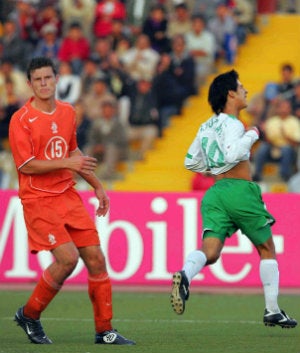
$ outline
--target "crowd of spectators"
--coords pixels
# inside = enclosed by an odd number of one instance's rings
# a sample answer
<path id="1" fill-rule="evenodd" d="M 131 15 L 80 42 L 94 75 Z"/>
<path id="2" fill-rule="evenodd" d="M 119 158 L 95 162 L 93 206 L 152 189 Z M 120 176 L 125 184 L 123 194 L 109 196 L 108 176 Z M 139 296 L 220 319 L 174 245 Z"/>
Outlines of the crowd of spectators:
<path id="1" fill-rule="evenodd" d="M 300 91 L 300 79 L 296 76 L 294 66 L 290 63 L 283 63 L 280 67 L 280 81 L 269 82 L 265 85 L 264 89 L 253 97 L 247 109 L 252 118 L 252 124 L 257 126 L 260 130 L 261 138 L 254 151 L 252 159 L 254 167 L 254 172 L 253 179 L 258 182 L 264 181 L 264 168 L 267 163 L 274 163 L 278 165 L 278 173 L 277 177 L 283 182 L 287 183 L 290 191 L 295 192 L 300 192 L 300 184 L 299 180 L 300 172 Z"/>
<path id="2" fill-rule="evenodd" d="M 99 0 L 0 0 L 0 148 L 3 157 L 8 152 L 7 135 L 10 116 L 31 96 L 26 84 L 26 66 L 31 57 L 44 56 L 52 58 L 59 68 L 59 82 L 57 88 L 57 98 L 75 105 L 78 118 L 78 135 L 80 147 L 83 151 L 99 158 L 99 176 L 108 179 L 118 178 L 117 167 L 119 161 L 130 158 L 143 159 L 157 138 L 162 138 L 172 116 L 180 114 L 187 98 L 198 93 L 209 74 L 215 71 L 218 61 L 234 64 L 238 46 L 244 43 L 249 32 L 255 32 L 255 0 L 222 0 Z M 8 182 L 2 167 L 0 174 L 0 187 L 9 187 Z M 129 147 L 138 140 L 138 151 L 132 155 Z"/>

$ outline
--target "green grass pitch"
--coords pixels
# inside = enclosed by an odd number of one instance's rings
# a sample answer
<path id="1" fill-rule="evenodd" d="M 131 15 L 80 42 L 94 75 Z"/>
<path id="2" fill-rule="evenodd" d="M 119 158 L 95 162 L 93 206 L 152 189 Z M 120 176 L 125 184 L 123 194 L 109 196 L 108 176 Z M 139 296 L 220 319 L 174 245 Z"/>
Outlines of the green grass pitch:
<path id="1" fill-rule="evenodd" d="M 181 317 L 172 312 L 169 302 L 169 293 L 114 292 L 114 316 L 113 325 L 120 333 L 137 342 L 136 346 L 102 346 L 93 344 L 94 334 L 91 304 L 85 291 L 71 291 L 63 290 L 54 300 L 43 314 L 42 322 L 47 335 L 53 340 L 54 344 L 41 346 L 30 343 L 22 329 L 17 327 L 13 319 L 14 314 L 18 307 L 24 304 L 31 292 L 25 291 L 18 291 L 0 290 L 0 353 L 87 353 L 102 352 L 175 353 L 278 353 L 283 352 L 300 353 L 300 326 L 293 329 L 282 329 L 278 327 L 265 327 L 262 322 L 264 306 L 264 300 L 262 295 L 254 294 L 228 294 L 192 293 L 186 305 L 186 311 Z M 280 295 L 280 306 L 291 316 L 300 321 L 300 295 Z"/>

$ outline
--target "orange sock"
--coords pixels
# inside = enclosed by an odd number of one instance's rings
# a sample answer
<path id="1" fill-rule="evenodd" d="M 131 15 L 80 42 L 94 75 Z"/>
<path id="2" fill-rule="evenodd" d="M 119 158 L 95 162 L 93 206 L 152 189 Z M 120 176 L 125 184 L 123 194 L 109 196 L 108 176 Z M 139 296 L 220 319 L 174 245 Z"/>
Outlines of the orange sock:
<path id="1" fill-rule="evenodd" d="M 93 305 L 94 316 L 95 324 L 95 329 L 97 333 L 112 329 L 111 321 L 112 317 L 112 294 L 111 283 L 109 277 L 107 273 L 95 275 L 89 275 L 88 282 L 88 290 L 89 296 Z"/>
<path id="2" fill-rule="evenodd" d="M 47 269 L 46 269 L 43 274 L 36 286 L 28 301 L 24 307 L 24 314 L 25 316 L 36 320 L 40 318 L 41 313 L 48 305 L 60 289 L 61 285 L 57 284 L 53 279 L 51 275 Z"/>

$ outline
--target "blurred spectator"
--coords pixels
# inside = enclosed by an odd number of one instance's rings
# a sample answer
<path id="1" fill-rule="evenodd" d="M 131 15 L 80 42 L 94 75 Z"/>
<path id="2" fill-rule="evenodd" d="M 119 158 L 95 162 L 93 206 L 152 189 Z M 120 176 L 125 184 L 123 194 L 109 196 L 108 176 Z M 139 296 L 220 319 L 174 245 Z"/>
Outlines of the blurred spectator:
<path id="1" fill-rule="evenodd" d="M 8 146 L 8 132 L 9 124 L 11 117 L 14 112 L 18 110 L 21 105 L 21 103 L 15 93 L 14 84 L 11 79 L 7 78 L 5 81 L 5 102 L 2 101 L 0 104 L 1 109 L 0 120 L 0 150 L 7 146 Z"/>
<path id="2" fill-rule="evenodd" d="M 176 77 L 178 84 L 185 90 L 184 99 L 197 93 L 196 85 L 196 70 L 195 61 L 188 51 L 186 45 L 186 41 L 184 36 L 180 34 L 173 36 L 172 42 L 171 61 L 171 69 Z"/>
<path id="3" fill-rule="evenodd" d="M 205 20 L 207 21 L 214 17 L 215 17 L 215 13 L 217 5 L 220 3 L 220 0 L 195 0 L 193 1 L 192 14 L 203 14 L 201 15 L 205 16 Z"/>
<path id="4" fill-rule="evenodd" d="M 84 103 L 84 109 L 87 116 L 89 120 L 94 120 L 102 116 L 102 102 L 109 100 L 116 103 L 116 97 L 110 92 L 105 78 L 97 77 L 99 78 L 95 78 L 90 90 L 82 95 L 83 105 Z"/>
<path id="5" fill-rule="evenodd" d="M 153 147 L 154 140 L 159 136 L 158 122 L 159 116 L 157 105 L 152 89 L 152 82 L 148 79 L 140 79 L 136 84 L 136 89 L 131 91 L 130 104 L 130 110 L 128 131 L 129 141 L 132 142 L 139 142 L 139 148 L 137 154 L 134 158 L 141 160 L 144 158 L 146 152 Z"/>
<path id="6" fill-rule="evenodd" d="M 34 26 L 34 20 L 36 16 L 36 11 L 32 4 L 28 1 L 24 0 L 17 0 L 15 4 L 15 8 L 9 15 L 9 19 L 13 21 L 16 25 L 16 30 L 20 39 L 30 44 L 35 45 L 38 38 L 38 34 Z"/>
<path id="7" fill-rule="evenodd" d="M 298 81 L 294 84 L 293 95 L 290 100 L 291 102 L 293 115 L 295 115 L 300 121 L 300 81 Z"/>
<path id="8" fill-rule="evenodd" d="M 289 97 L 293 94 L 292 93 L 295 83 L 296 78 L 295 77 L 295 69 L 293 65 L 289 63 L 284 63 L 283 65 L 282 63 L 280 70 L 281 80 L 277 85 L 277 94 L 281 95 L 285 95 L 285 97 Z"/>
<path id="9" fill-rule="evenodd" d="M 158 3 L 163 5 L 165 8 L 168 14 L 170 14 L 171 17 L 173 14 L 174 7 L 180 4 L 186 4 L 188 8 L 192 9 L 194 7 L 195 3 L 196 0 L 159 0 L 153 2 L 158 2 Z"/>
<path id="10" fill-rule="evenodd" d="M 143 24 L 142 32 L 148 36 L 150 41 L 151 47 L 159 53 L 164 53 L 170 51 L 170 42 L 167 33 L 168 21 L 164 7 L 160 5 L 156 5 L 151 8 L 149 16 L 145 20 Z"/>
<path id="11" fill-rule="evenodd" d="M 258 113 L 261 107 L 261 99 L 264 102 L 262 111 L 258 120 L 257 121 L 258 126 L 264 122 L 268 117 L 274 115 L 275 107 L 279 98 L 291 99 L 294 93 L 295 77 L 295 71 L 293 66 L 289 63 L 283 63 L 280 67 L 280 78 L 279 82 L 268 82 L 265 86 L 260 98 L 257 95 L 254 102 L 252 99 L 249 103 L 252 109 L 256 113 Z"/>
<path id="12" fill-rule="evenodd" d="M 3 23 L 7 19 L 7 15 L 11 13 L 14 9 L 15 4 L 14 3 L 13 1 L 9 0 L 1 0 L 0 3 L 0 23 Z"/>
<path id="13" fill-rule="evenodd" d="M 194 15 L 192 18 L 192 30 L 186 33 L 186 47 L 191 56 L 193 57 L 196 64 L 196 68 L 197 86 L 202 85 L 205 81 L 207 76 L 213 72 L 215 60 L 216 50 L 216 41 L 214 36 L 211 31 L 206 28 L 204 16 L 200 15 Z"/>
<path id="14" fill-rule="evenodd" d="M 9 19 L 4 22 L 3 35 L 1 39 L 2 45 L 2 56 L 1 60 L 11 60 L 12 64 L 21 70 L 26 72 L 26 66 L 32 50 L 32 45 L 22 39 L 19 35 L 16 23 L 12 20 Z"/>
<path id="15" fill-rule="evenodd" d="M 57 35 L 57 29 L 53 24 L 49 23 L 44 25 L 41 29 L 41 37 L 37 43 L 33 55 L 35 57 L 40 57 L 42 56 L 47 57 L 52 59 L 54 63 L 58 64 L 58 56 L 60 45 L 60 40 Z"/>
<path id="16" fill-rule="evenodd" d="M 171 40 L 176 34 L 183 34 L 183 35 L 188 32 L 191 31 L 192 25 L 190 12 L 187 5 L 184 2 L 174 6 L 174 15 L 170 17 L 169 21 L 168 22 L 168 28 L 167 30 L 168 36 Z"/>
<path id="17" fill-rule="evenodd" d="M 93 120 L 92 123 L 88 138 L 88 144 L 86 150 L 88 154 L 97 158 L 100 163 L 100 167 L 97 173 L 100 179 L 115 179 L 120 177 L 117 172 L 117 166 L 120 161 L 127 157 L 128 142 L 126 132 L 123 126 L 119 121 L 116 103 L 111 100 L 104 100 L 101 104 L 101 116 Z"/>
<path id="18" fill-rule="evenodd" d="M 204 192 L 208 189 L 213 185 L 215 181 L 213 176 L 207 173 L 194 173 L 194 176 L 192 177 L 191 184 L 191 190 L 194 191 L 200 191 Z"/>
<path id="19" fill-rule="evenodd" d="M 185 51 L 185 41 L 183 35 L 176 35 L 173 39 L 172 44 L 173 50 L 171 54 L 162 54 L 157 69 L 157 73 L 153 81 L 153 86 L 157 96 L 157 102 L 160 118 L 160 132 L 161 136 L 164 128 L 169 125 L 169 121 L 171 116 L 180 114 L 185 100 L 196 92 L 195 85 L 195 64 L 193 58 Z"/>
<path id="20" fill-rule="evenodd" d="M 90 132 L 91 125 L 91 121 L 87 118 L 82 101 L 79 99 L 74 105 L 74 106 L 76 113 L 77 134 L 77 141 L 79 149 L 85 153 L 86 148 L 88 141 L 88 135 Z"/>
<path id="21" fill-rule="evenodd" d="M 80 24 L 83 31 L 84 36 L 91 42 L 93 37 L 93 28 L 95 8 L 96 4 L 96 0 L 60 0 L 58 4 L 61 14 L 63 21 L 63 27 L 65 34 L 69 27 L 72 23 L 76 22 Z"/>
<path id="22" fill-rule="evenodd" d="M 256 33 L 257 31 L 255 20 L 255 10 L 254 6 L 252 2 L 248 0 L 234 0 L 235 5 L 234 8 L 233 13 L 237 26 L 236 32 L 239 45 L 244 44 L 249 33 Z"/>
<path id="23" fill-rule="evenodd" d="M 171 116 L 179 114 L 184 100 L 185 94 L 184 88 L 179 84 L 175 75 L 171 67 L 171 56 L 166 53 L 161 55 L 160 60 L 157 66 L 157 71 L 155 76 L 153 80 L 153 91 L 155 92 L 157 101 L 157 106 L 159 113 L 159 133 L 161 137 L 163 134 L 163 130 L 169 125 Z"/>
<path id="24" fill-rule="evenodd" d="M 99 68 L 99 61 L 95 58 L 91 56 L 85 60 L 83 67 L 82 72 L 80 76 L 81 80 L 81 87 L 82 89 L 81 94 L 86 94 L 91 88 L 96 78 L 101 78 L 105 79 L 105 75 L 103 71 Z"/>
<path id="25" fill-rule="evenodd" d="M 68 62 L 71 64 L 73 73 L 75 74 L 79 74 L 81 73 L 84 61 L 89 57 L 90 53 L 90 44 L 88 40 L 84 35 L 81 27 L 79 23 L 72 23 L 69 28 L 66 36 L 62 38 L 62 40 L 58 56 L 59 60 Z"/>
<path id="26" fill-rule="evenodd" d="M 110 40 L 108 36 L 104 38 L 97 38 L 92 49 L 91 57 L 98 62 L 98 66 L 101 71 L 105 72 L 109 69 L 110 65 L 109 58 L 110 54 L 112 51 L 112 45 Z"/>
<path id="27" fill-rule="evenodd" d="M 131 91 L 136 83 L 124 69 L 116 53 L 112 51 L 109 57 L 109 62 L 110 66 L 105 72 L 105 78 L 108 85 L 109 89 L 118 100 L 119 106 L 119 119 L 124 126 L 128 125 L 129 109 L 129 98 L 131 94 Z"/>
<path id="28" fill-rule="evenodd" d="M 124 96 L 130 96 L 130 91 L 134 85 L 134 81 L 130 76 L 124 69 L 116 53 L 113 51 L 109 54 L 108 61 L 109 65 L 106 70 L 102 72 L 105 74 L 106 83 L 107 82 L 110 90 L 118 99 Z"/>
<path id="29" fill-rule="evenodd" d="M 113 51 L 120 51 L 120 50 L 119 46 L 123 46 L 124 41 L 129 41 L 130 43 L 130 38 L 126 31 L 124 23 L 124 21 L 117 19 L 116 19 L 112 21 L 112 30 L 109 36 L 109 39 L 111 43 L 111 47 Z"/>
<path id="30" fill-rule="evenodd" d="M 256 182 L 262 180 L 263 172 L 263 168 L 266 163 L 271 161 L 279 163 L 279 172 L 281 177 L 284 181 L 288 181 L 290 177 L 294 174 L 296 165 L 296 149 L 299 145 L 300 141 L 300 122 L 298 118 L 292 115 L 291 104 L 289 100 L 277 100 L 277 114 L 268 118 L 265 122 L 263 129 L 265 136 L 265 141 L 261 141 L 254 155 L 255 173 L 253 178 Z"/>
<path id="31" fill-rule="evenodd" d="M 4 106 L 8 104 L 9 98 L 7 95 L 7 82 L 12 82 L 13 88 L 13 93 L 17 100 L 22 104 L 32 95 L 27 85 L 27 79 L 25 73 L 18 69 L 14 67 L 12 61 L 9 59 L 4 59 L 0 64 L 0 105 Z"/>
<path id="32" fill-rule="evenodd" d="M 127 36 L 125 37 L 124 37 L 120 40 L 115 48 L 114 52 L 120 57 L 127 51 L 132 47 L 132 43 L 131 38 L 130 40 Z"/>
<path id="33" fill-rule="evenodd" d="M 5 78 L 5 103 L 2 96 L 2 103 L 0 100 L 0 189 L 4 189 L 16 187 L 17 183 L 16 170 L 13 164 L 13 159 L 10 151 L 8 139 L 8 133 L 10 120 L 13 113 L 18 110 L 21 104 L 18 98 L 15 93 L 15 89 L 13 81 L 9 78 Z"/>
<path id="34" fill-rule="evenodd" d="M 70 62 L 60 62 L 59 69 L 59 79 L 57 85 L 56 94 L 56 98 L 60 100 L 68 103 L 73 104 L 79 99 L 81 92 L 81 81 L 80 77 L 72 72 L 72 68 Z"/>
<path id="35" fill-rule="evenodd" d="M 59 13 L 54 5 L 48 4 L 47 4 L 39 10 L 36 14 L 34 21 L 34 27 L 37 33 L 38 37 L 38 39 L 42 35 L 41 31 L 44 26 L 50 24 L 56 28 L 56 33 L 59 38 L 61 38 L 62 34 L 62 29 L 63 23 Z"/>
<path id="36" fill-rule="evenodd" d="M 111 34 L 112 28 L 112 20 L 117 19 L 122 20 L 126 20 L 126 8 L 123 2 L 116 0 L 100 0 L 96 6 L 95 10 L 94 31 L 94 35 L 97 37 L 104 37 Z"/>
<path id="37" fill-rule="evenodd" d="M 135 37 L 141 33 L 143 24 L 147 17 L 148 17 L 149 13 L 154 1 L 148 0 L 126 0 L 125 3 L 127 16 L 126 17 L 126 25 L 129 30 L 132 37 Z"/>
<path id="38" fill-rule="evenodd" d="M 124 66 L 125 71 L 135 80 L 146 77 L 151 80 L 155 72 L 157 64 L 159 60 L 160 56 L 155 50 L 151 48 L 150 43 L 149 37 L 143 33 L 138 36 L 134 47 L 130 48 L 122 54 L 120 58 L 121 62 Z"/>
<path id="39" fill-rule="evenodd" d="M 250 115 L 251 119 L 251 125 L 253 126 L 257 126 L 260 130 L 260 126 L 262 122 L 262 117 L 265 110 L 265 99 L 263 95 L 259 92 L 254 94 L 249 101 L 248 105 L 246 109 L 247 113 Z M 262 136 L 259 137 L 262 138 Z"/>
<path id="40" fill-rule="evenodd" d="M 297 172 L 290 178 L 287 184 L 288 188 L 288 192 L 293 193 L 300 193 L 300 172 Z"/>
<path id="41" fill-rule="evenodd" d="M 182 87 L 178 84 L 174 73 L 171 69 L 171 56 L 166 53 L 161 55 L 160 60 L 157 66 L 157 70 L 153 80 L 153 91 L 156 97 L 157 107 L 159 114 L 158 126 L 159 128 L 159 136 L 163 136 L 163 130 L 169 125 L 171 117 L 180 113 L 181 105 L 182 107 L 183 96 L 184 92 Z"/>
<path id="42" fill-rule="evenodd" d="M 210 31 L 214 34 L 216 41 L 217 46 L 216 51 L 217 57 L 215 58 L 224 60 L 228 64 L 234 64 L 237 52 L 237 47 L 236 24 L 232 14 L 228 6 L 222 2 L 217 5 L 216 11 L 216 15 L 208 21 L 208 27 Z"/>

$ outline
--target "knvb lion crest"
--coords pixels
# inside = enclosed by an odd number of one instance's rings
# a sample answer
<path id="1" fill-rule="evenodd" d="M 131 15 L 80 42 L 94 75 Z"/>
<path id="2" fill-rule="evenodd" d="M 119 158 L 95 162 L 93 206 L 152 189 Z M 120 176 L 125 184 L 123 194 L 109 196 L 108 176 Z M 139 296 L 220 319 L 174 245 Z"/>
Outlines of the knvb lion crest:
<path id="1" fill-rule="evenodd" d="M 52 122 L 51 129 L 53 133 L 53 134 L 58 133 L 58 127 L 56 123 L 54 122 Z"/>

